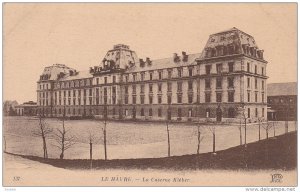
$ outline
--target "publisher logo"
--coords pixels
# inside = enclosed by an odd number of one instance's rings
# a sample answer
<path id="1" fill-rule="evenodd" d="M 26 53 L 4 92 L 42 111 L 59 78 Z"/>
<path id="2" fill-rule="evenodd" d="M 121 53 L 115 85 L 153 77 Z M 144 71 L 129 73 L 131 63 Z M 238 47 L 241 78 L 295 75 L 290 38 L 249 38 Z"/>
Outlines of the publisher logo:
<path id="1" fill-rule="evenodd" d="M 275 173 L 277 174 L 271 174 L 271 181 L 269 182 L 274 183 L 281 183 L 283 178 L 283 175 L 279 173 Z"/>

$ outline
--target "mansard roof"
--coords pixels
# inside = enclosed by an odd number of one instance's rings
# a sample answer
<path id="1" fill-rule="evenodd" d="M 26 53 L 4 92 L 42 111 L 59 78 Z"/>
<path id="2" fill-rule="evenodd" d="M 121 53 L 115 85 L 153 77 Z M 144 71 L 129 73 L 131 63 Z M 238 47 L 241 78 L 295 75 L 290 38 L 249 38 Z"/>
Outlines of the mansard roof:
<path id="1" fill-rule="evenodd" d="M 132 67 L 127 70 L 126 72 L 128 73 L 146 71 L 155 70 L 167 68 L 174 68 L 179 67 L 192 65 L 197 63 L 196 62 L 195 59 L 199 57 L 200 57 L 201 53 L 194 53 L 196 54 L 191 54 L 187 55 L 187 60 L 185 61 L 183 61 L 183 56 L 181 55 L 179 56 L 178 54 L 178 61 L 175 61 L 174 57 L 164 58 L 165 59 L 150 60 L 150 65 L 146 60 L 144 66 L 139 62 Z"/>
<path id="2" fill-rule="evenodd" d="M 68 73 L 63 77 L 58 80 L 60 81 L 66 81 L 73 80 L 82 79 L 91 78 L 94 76 L 88 71 L 90 70 L 86 70 L 84 71 L 79 71 L 71 75 L 72 74 Z"/>

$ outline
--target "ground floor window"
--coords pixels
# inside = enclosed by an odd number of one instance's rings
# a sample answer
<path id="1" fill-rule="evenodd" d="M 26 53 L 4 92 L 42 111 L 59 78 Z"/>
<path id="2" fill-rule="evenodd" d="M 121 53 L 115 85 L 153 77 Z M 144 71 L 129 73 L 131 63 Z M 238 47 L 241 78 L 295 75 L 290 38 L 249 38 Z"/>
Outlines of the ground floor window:
<path id="1" fill-rule="evenodd" d="M 142 107 L 141 112 L 141 116 L 144 116 L 144 109 Z"/>
<path id="2" fill-rule="evenodd" d="M 234 108 L 229 108 L 228 111 L 228 118 L 234 118 Z"/>
<path id="3" fill-rule="evenodd" d="M 207 108 L 206 111 L 206 118 L 209 118 L 210 116 L 210 112 L 211 114 L 210 108 Z"/>
<path id="4" fill-rule="evenodd" d="M 188 113 L 188 117 L 192 117 L 192 109 L 189 109 Z"/>
<path id="5" fill-rule="evenodd" d="M 160 107 L 158 110 L 158 116 L 161 117 L 162 117 L 162 109 Z"/>
<path id="6" fill-rule="evenodd" d="M 150 108 L 149 111 L 149 116 L 150 116 L 154 115 L 152 113 L 152 108 Z"/>

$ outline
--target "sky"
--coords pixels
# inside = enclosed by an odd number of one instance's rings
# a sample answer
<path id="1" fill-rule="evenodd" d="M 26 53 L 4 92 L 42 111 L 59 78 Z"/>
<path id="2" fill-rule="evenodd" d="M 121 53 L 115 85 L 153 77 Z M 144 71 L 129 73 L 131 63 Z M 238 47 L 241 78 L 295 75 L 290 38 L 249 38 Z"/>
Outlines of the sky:
<path id="1" fill-rule="evenodd" d="M 188 53 L 201 53 L 210 34 L 229 29 L 235 27 L 253 36 L 259 48 L 264 50 L 264 57 L 268 62 L 267 69 L 268 83 L 287 82 L 297 82 L 297 3 L 179 3 L 123 3 L 5 3 L 3 11 L 3 100 L 16 100 L 20 103 L 31 100 L 36 101 L 36 92 L 37 82 L 44 68 L 56 63 L 65 64 L 80 71 L 89 69 L 89 67 L 99 65 L 108 50 L 113 48 L 113 45 L 121 43 L 129 45 L 132 50 L 136 51 L 139 58 L 149 57 L 153 59 L 172 57 L 173 53 L 180 53 L 184 50 Z"/>

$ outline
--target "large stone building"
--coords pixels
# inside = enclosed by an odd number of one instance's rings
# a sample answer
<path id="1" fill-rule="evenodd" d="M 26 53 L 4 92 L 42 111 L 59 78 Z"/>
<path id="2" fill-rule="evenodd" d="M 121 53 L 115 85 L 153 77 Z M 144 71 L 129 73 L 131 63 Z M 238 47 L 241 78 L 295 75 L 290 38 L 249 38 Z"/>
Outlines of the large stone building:
<path id="1" fill-rule="evenodd" d="M 268 119 L 270 120 L 287 121 L 293 121 L 297 120 L 297 83 L 295 82 L 290 82 L 288 83 L 272 83 L 267 85 L 268 94 L 267 98 L 268 108 Z"/>
<path id="2" fill-rule="evenodd" d="M 108 51 L 99 65 L 92 67 L 87 71 L 78 71 L 61 64 L 46 67 L 37 84 L 37 100 L 40 114 L 58 117 L 64 114 L 69 117 L 87 117 L 123 119 L 152 120 L 191 121 L 203 120 L 209 118 L 219 121 L 234 121 L 241 117 L 240 113 L 251 122 L 255 121 L 260 117 L 266 118 L 267 113 L 266 96 L 266 62 L 263 56 L 263 50 L 258 49 L 256 42 L 252 36 L 237 29 L 233 28 L 229 30 L 210 35 L 202 53 L 193 54 L 181 53 L 169 58 L 154 60 L 148 58 L 144 60 L 138 58 L 137 54 L 126 45 L 120 44 L 114 46 L 112 50 Z"/>

